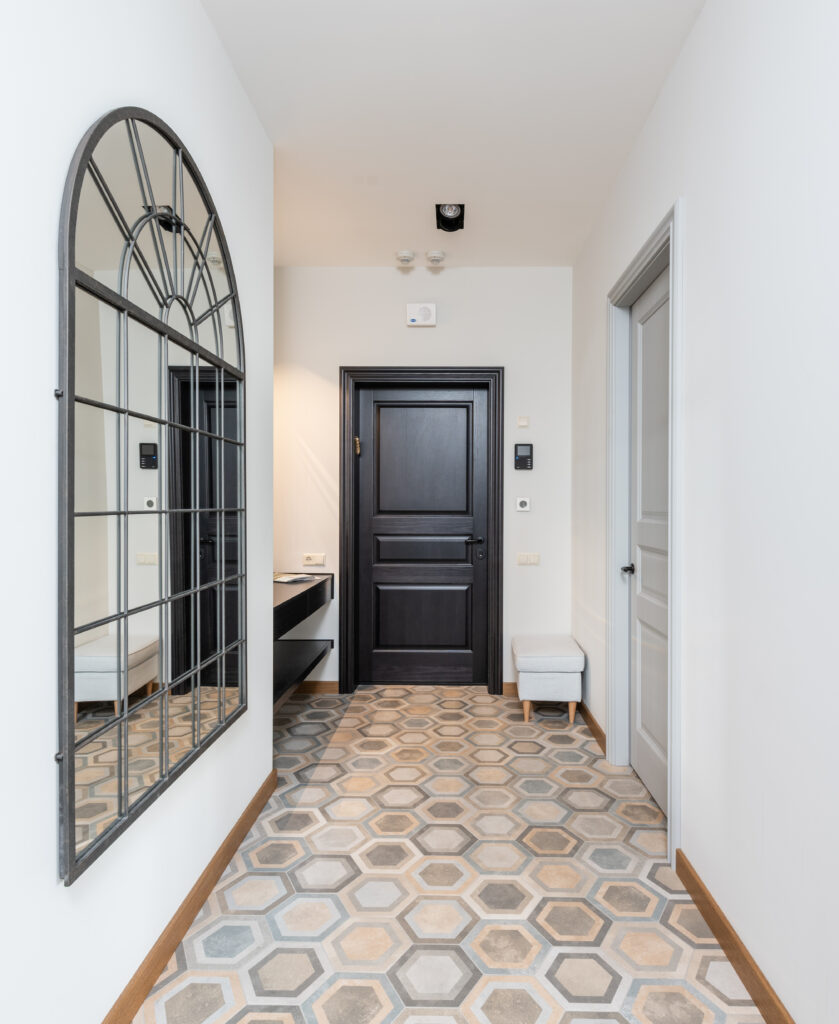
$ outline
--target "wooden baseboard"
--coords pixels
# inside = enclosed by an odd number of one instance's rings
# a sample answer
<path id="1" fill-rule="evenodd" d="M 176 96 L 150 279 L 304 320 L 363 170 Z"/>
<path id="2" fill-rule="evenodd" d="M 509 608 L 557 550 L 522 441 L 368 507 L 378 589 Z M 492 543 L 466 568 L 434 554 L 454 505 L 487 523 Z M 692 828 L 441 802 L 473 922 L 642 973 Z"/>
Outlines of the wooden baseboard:
<path id="1" fill-rule="evenodd" d="M 292 692 L 299 694 L 339 694 L 339 682 L 326 680 L 310 680 L 300 683 Z"/>
<path id="2" fill-rule="evenodd" d="M 510 683 L 506 682 L 502 684 L 502 695 L 506 697 L 511 697 L 518 698 L 517 683 Z"/>
<path id="3" fill-rule="evenodd" d="M 105 1018 L 102 1024 L 125 1024 L 133 1019 L 169 961 L 201 908 L 276 787 L 276 772 L 272 769 L 182 903 Z"/>
<path id="4" fill-rule="evenodd" d="M 676 872 L 740 978 L 744 986 L 762 1015 L 766 1024 L 795 1024 L 794 1020 L 753 958 L 726 916 L 698 875 L 694 867 L 681 849 L 676 850 Z"/>
<path id="5" fill-rule="evenodd" d="M 586 723 L 593 737 L 597 742 L 600 747 L 604 756 L 606 752 L 606 736 L 604 731 L 590 710 L 585 703 L 580 703 L 579 708 L 580 714 Z"/>

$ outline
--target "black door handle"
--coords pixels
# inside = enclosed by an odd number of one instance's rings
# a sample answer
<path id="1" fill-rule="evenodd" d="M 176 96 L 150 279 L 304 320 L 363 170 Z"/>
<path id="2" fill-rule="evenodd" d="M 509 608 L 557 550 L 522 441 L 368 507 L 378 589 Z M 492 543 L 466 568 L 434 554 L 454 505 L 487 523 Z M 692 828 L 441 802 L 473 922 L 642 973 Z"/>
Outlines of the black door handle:
<path id="1" fill-rule="evenodd" d="M 627 575 L 635 575 L 635 566 L 633 562 L 628 565 L 622 566 L 620 571 Z"/>
<path id="2" fill-rule="evenodd" d="M 484 537 L 471 537 L 466 539 L 464 543 L 468 545 L 473 544 L 484 544 Z"/>

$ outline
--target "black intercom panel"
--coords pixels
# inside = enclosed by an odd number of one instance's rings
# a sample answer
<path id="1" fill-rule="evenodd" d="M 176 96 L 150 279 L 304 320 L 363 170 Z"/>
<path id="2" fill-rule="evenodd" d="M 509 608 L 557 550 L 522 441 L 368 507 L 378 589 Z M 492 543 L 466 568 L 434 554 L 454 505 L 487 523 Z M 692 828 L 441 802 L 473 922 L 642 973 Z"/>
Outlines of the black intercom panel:
<path id="1" fill-rule="evenodd" d="M 141 442 L 139 445 L 139 460 L 140 468 L 154 470 L 158 468 L 158 445 L 155 443 L 145 443 Z"/>
<path id="2" fill-rule="evenodd" d="M 514 465 L 516 470 L 532 470 L 533 466 L 533 444 L 517 444 L 515 446 L 515 460 Z"/>

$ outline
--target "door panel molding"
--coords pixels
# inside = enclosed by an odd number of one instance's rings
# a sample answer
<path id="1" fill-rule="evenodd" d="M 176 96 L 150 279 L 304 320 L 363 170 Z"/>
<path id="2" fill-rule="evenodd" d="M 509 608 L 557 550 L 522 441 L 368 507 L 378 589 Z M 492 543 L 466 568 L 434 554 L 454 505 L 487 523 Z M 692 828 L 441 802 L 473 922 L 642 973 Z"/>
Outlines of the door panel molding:
<path id="1" fill-rule="evenodd" d="M 619 567 L 630 561 L 629 501 L 630 466 L 627 439 L 631 434 L 631 361 L 631 306 L 668 267 L 670 299 L 668 545 L 668 672 L 669 694 L 668 725 L 668 851 L 671 864 L 675 864 L 676 849 L 680 846 L 682 823 L 682 648 L 683 484 L 684 448 L 683 404 L 684 328 L 684 202 L 679 198 L 657 226 L 608 294 L 608 336 L 607 525 L 606 550 L 606 718 L 607 758 L 612 764 L 628 765 L 630 753 L 630 692 L 629 669 L 630 630 L 629 581 L 622 576 Z"/>
<path id="2" fill-rule="evenodd" d="M 362 388 L 412 385 L 433 387 L 441 385 L 485 388 L 487 396 L 488 490 L 487 526 L 487 684 L 489 693 L 502 694 L 503 436 L 503 385 L 504 371 L 502 367 L 340 367 L 341 411 L 339 621 L 340 693 L 352 693 L 357 684 L 357 642 L 358 613 L 353 585 L 357 574 L 355 539 L 358 502 L 355 446 L 358 391 Z M 375 524 L 375 534 L 392 536 L 404 533 L 416 541 L 423 528 L 422 516 L 405 517 L 403 522 L 397 514 L 379 518 L 381 525 Z M 451 517 L 451 533 L 456 539 L 467 536 L 469 517 L 453 513 Z M 436 681 L 434 662 L 438 656 L 428 653 L 427 683 Z M 376 582 L 385 583 L 388 575 L 386 565 L 377 571 Z M 465 660 L 462 681 L 467 682 Z M 451 583 L 457 583 L 456 574 L 452 573 Z"/>

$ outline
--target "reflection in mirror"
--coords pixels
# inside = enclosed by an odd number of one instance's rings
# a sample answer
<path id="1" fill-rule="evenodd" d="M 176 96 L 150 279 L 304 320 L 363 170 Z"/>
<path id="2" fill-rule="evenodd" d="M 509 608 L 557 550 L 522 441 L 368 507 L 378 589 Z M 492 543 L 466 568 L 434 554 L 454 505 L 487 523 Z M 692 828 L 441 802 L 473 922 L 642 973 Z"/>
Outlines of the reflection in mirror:
<path id="1" fill-rule="evenodd" d="M 68 444 L 62 447 L 63 502 L 61 579 L 70 586 L 61 620 L 62 695 L 62 872 L 68 884 L 148 802 L 145 798 L 170 784 L 171 772 L 245 705 L 245 628 L 242 565 L 244 487 L 244 379 L 238 300 L 218 217 L 190 157 L 167 128 L 150 115 L 127 109 L 105 117 L 85 139 L 67 185 L 62 250 L 63 307 L 72 316 L 62 327 L 62 424 Z"/>
<path id="2" fill-rule="evenodd" d="M 132 514 L 126 517 L 127 571 L 127 606 L 129 610 L 160 601 L 161 595 L 161 569 L 159 564 L 161 552 L 160 537 L 160 514 Z"/>
<path id="3" fill-rule="evenodd" d="M 127 355 L 128 396 L 127 407 L 131 412 L 161 418 L 160 383 L 160 336 L 156 334 L 132 318 L 127 317 Z"/>
<path id="4" fill-rule="evenodd" d="M 164 459 L 161 454 L 161 428 L 156 422 L 128 416 L 125 420 L 128 433 L 127 442 L 127 474 L 128 493 L 127 510 L 131 512 L 151 512 L 162 508 L 161 483 Z"/>
<path id="5" fill-rule="evenodd" d="M 160 610 L 158 606 L 129 615 L 126 619 L 126 636 L 127 654 L 124 691 L 130 707 L 143 697 L 147 697 L 160 688 Z"/>
<path id="6" fill-rule="evenodd" d="M 167 696 L 168 712 L 168 761 L 170 770 L 192 751 L 195 745 L 195 730 L 193 714 L 194 694 L 194 677 L 189 677 L 182 683 L 172 687 Z"/>
<path id="7" fill-rule="evenodd" d="M 219 556 L 220 552 L 219 515 L 215 512 L 198 512 L 199 544 L 198 566 L 199 570 L 199 586 L 213 582 L 219 578 Z"/>
<path id="8" fill-rule="evenodd" d="M 239 399 L 241 388 L 240 382 L 224 373 L 223 378 L 223 390 L 222 433 L 225 438 L 242 441 L 240 425 L 239 408 Z"/>
<path id="9" fill-rule="evenodd" d="M 119 437 L 120 419 L 119 414 L 77 401 L 75 407 L 75 513 L 99 513 L 118 510 L 119 498 L 119 477 L 120 455 Z"/>
<path id="10" fill-rule="evenodd" d="M 127 763 L 127 788 L 129 805 L 134 804 L 161 777 L 162 771 L 163 741 L 163 717 L 164 705 L 163 694 L 147 701 L 129 714 L 127 722 L 128 736 Z"/>
<path id="11" fill-rule="evenodd" d="M 195 608 L 196 595 L 191 594 L 172 599 L 168 605 L 169 629 L 169 648 L 170 670 L 168 675 L 171 680 L 179 680 L 197 667 L 198 659 Z"/>
<path id="12" fill-rule="evenodd" d="M 118 723 L 75 750 L 75 768 L 74 818 L 75 826 L 75 852 L 77 856 L 117 820 L 119 812 L 119 771 L 121 744 L 121 729 Z"/>
<path id="13" fill-rule="evenodd" d="M 228 647 L 242 639 L 241 609 L 240 596 L 240 581 L 236 579 L 227 582 L 224 586 L 224 646 Z"/>
<path id="14" fill-rule="evenodd" d="M 231 714 L 241 702 L 243 698 L 242 683 L 244 679 L 244 659 L 243 648 L 240 646 L 227 653 L 224 658 L 225 670 L 225 683 L 224 712 L 225 718 Z"/>
<path id="15" fill-rule="evenodd" d="M 78 287 L 75 293 L 76 370 L 75 391 L 76 395 L 114 406 L 119 405 L 119 315 L 113 308 L 99 301 Z"/>
<path id="16" fill-rule="evenodd" d="M 218 590 L 214 586 L 198 592 L 199 620 L 199 658 L 202 663 L 219 652 L 221 636 L 218 617 L 219 610 Z"/>
<path id="17" fill-rule="evenodd" d="M 79 628 L 117 614 L 121 609 L 121 594 L 118 586 L 119 574 L 120 519 L 116 516 L 76 516 L 74 525 L 75 570 L 74 575 L 74 627 Z"/>
<path id="18" fill-rule="evenodd" d="M 200 674 L 199 709 L 199 719 L 200 739 L 204 738 L 218 726 L 221 714 L 218 663 L 214 663 L 208 667 L 202 670 Z"/>
<path id="19" fill-rule="evenodd" d="M 120 680 L 122 659 L 121 629 L 118 621 L 99 626 L 76 635 L 74 651 L 75 691 L 74 718 L 76 743 L 80 741 L 116 718 L 119 713 Z"/>
<path id="20" fill-rule="evenodd" d="M 195 514 L 188 512 L 170 512 L 167 517 L 169 580 L 169 593 L 173 595 L 192 589 L 197 583 L 197 578 L 195 562 L 194 534 L 192 522 Z"/>

